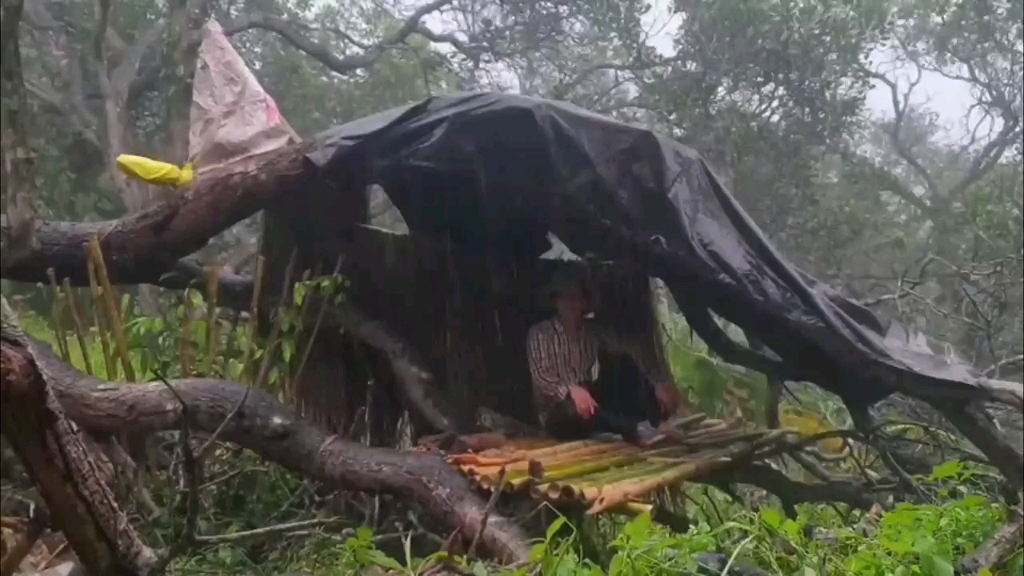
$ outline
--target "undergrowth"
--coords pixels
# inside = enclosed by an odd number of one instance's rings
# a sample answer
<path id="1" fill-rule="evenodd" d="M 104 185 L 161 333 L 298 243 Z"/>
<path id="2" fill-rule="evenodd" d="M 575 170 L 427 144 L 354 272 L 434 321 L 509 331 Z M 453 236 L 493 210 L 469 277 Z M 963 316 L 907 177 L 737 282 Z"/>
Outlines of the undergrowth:
<path id="1" fill-rule="evenodd" d="M 870 527 L 870 517 L 827 506 L 800 505 L 797 519 L 787 519 L 777 507 L 765 506 L 756 512 L 730 501 L 718 491 L 691 488 L 689 496 L 703 505 L 689 507 L 694 526 L 687 534 L 676 534 L 653 522 L 649 515 L 606 522 L 599 535 L 614 554 L 606 567 L 582 557 L 580 535 L 564 517 L 557 517 L 544 538 L 533 545 L 534 566 L 511 570 L 484 563 L 453 559 L 473 574 L 503 576 L 532 574 L 538 566 L 544 575 L 670 576 L 696 573 L 702 553 L 722 554 L 735 566 L 757 566 L 771 574 L 802 576 L 953 576 L 955 562 L 983 542 L 1004 519 L 1005 510 L 982 495 L 969 495 L 932 505 L 899 504 Z M 342 524 L 327 530 L 303 531 L 210 546 L 177 564 L 180 574 L 278 574 L 296 572 L 318 576 L 352 574 L 371 567 L 415 576 L 444 556 L 440 554 L 416 557 L 412 543 L 413 531 L 373 531 L 363 526 Z M 251 462 L 251 467 L 211 495 L 212 514 L 221 518 L 208 527 L 215 533 L 230 534 L 310 517 L 313 498 L 304 482 L 280 471 L 270 471 Z M 970 467 L 954 462 L 937 471 L 936 479 L 953 480 L 971 473 Z M 1020 574 L 1023 567 L 1020 553 L 998 575 Z"/>
<path id="2" fill-rule="evenodd" d="M 565 517 L 558 517 L 533 548 L 534 565 L 513 570 L 459 558 L 447 559 L 462 566 L 467 573 L 496 576 L 517 574 L 640 576 L 696 573 L 701 554 L 715 553 L 729 565 L 706 573 L 721 574 L 726 567 L 756 566 L 773 574 L 789 576 L 953 576 L 955 563 L 990 537 L 1004 519 L 1006 508 L 967 488 L 982 470 L 953 460 L 936 468 L 929 482 L 946 486 L 930 504 L 901 504 L 878 518 L 836 506 L 801 505 L 796 519 L 789 519 L 771 502 L 754 511 L 715 489 L 701 486 L 684 487 L 692 528 L 685 534 L 671 532 L 647 516 L 602 521 L 596 534 L 579 532 Z M 369 529 L 369 515 L 326 513 L 325 498 L 311 483 L 247 454 L 224 450 L 217 453 L 206 475 L 199 532 L 207 535 L 195 552 L 175 562 L 176 573 L 277 575 L 296 572 L 319 576 L 351 574 L 371 569 L 415 576 L 442 559 L 443 553 L 422 554 L 422 530 L 405 524 Z M 127 351 L 138 380 L 181 376 L 182 364 L 193 366 L 187 372 L 241 378 L 247 371 L 244 361 L 257 362 L 268 348 L 277 347 L 275 367 L 267 385 L 278 381 L 283 389 L 297 353 L 292 325 L 274 345 L 260 350 L 249 344 L 249 332 L 220 319 L 220 329 L 209 330 L 202 300 L 194 291 L 163 318 L 139 316 L 127 296 L 122 307 Z M 673 371 L 700 409 L 713 414 L 762 420 L 765 383 L 763 377 L 719 363 L 677 326 L 669 335 L 668 350 Z M 823 427 L 848 427 L 848 416 L 838 400 L 819 392 L 802 390 L 795 423 L 813 432 Z M 118 371 L 93 332 L 84 339 L 93 372 L 102 379 Z M 29 312 L 21 317 L 25 331 L 60 348 L 50 320 Z M 143 526 L 147 537 L 164 546 L 174 532 L 176 521 L 166 514 Z M 609 553 L 610 561 L 600 564 L 583 556 L 583 539 L 596 539 Z M 171 510 L 176 491 L 159 480 L 153 484 L 154 496 L 163 510 Z M 71 333 L 63 350 L 77 368 L 85 369 L 82 351 Z M 1020 551 L 998 574 L 1021 574 L 1024 567 Z M 259 530 L 269 526 L 281 528 L 261 535 Z M 188 349 L 180 341 L 187 333 Z"/>

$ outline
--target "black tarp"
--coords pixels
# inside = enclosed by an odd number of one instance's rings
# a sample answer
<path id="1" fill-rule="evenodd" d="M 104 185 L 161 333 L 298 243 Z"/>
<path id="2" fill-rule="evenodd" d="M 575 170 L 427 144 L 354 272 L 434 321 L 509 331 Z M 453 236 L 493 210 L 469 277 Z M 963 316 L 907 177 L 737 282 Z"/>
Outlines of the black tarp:
<path id="1" fill-rule="evenodd" d="M 309 156 L 325 176 L 360 188 L 371 182 L 382 184 L 413 232 L 434 235 L 447 233 L 467 250 L 498 245 L 510 250 L 551 230 L 574 252 L 639 263 L 666 283 L 700 336 L 729 360 L 728 350 L 709 332 L 706 310 L 712 310 L 771 348 L 782 360 L 781 372 L 786 379 L 811 381 L 841 396 L 850 405 L 864 407 L 896 391 L 939 402 L 988 398 L 997 387 L 1020 396 L 1019 384 L 988 381 L 969 367 L 949 363 L 920 345 L 916 334 L 902 325 L 884 319 L 805 274 L 787 261 L 769 242 L 694 150 L 648 130 L 623 124 L 564 103 L 506 94 L 480 93 L 438 97 L 342 125 L 319 136 L 320 147 Z M 329 226 L 329 215 L 309 215 L 320 225 Z"/>

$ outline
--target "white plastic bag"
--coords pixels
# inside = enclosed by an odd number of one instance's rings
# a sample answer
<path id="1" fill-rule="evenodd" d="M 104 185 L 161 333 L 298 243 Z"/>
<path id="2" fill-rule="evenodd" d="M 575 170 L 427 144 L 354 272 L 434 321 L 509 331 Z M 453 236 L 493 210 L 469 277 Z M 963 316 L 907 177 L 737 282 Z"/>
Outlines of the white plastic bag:
<path id="1" fill-rule="evenodd" d="M 193 164 L 197 175 L 229 163 L 236 164 L 253 157 L 302 140 L 280 114 L 276 103 L 264 90 L 254 75 L 231 45 L 219 24 L 212 20 L 204 26 L 193 85 L 193 100 L 190 113 L 189 162 Z"/>

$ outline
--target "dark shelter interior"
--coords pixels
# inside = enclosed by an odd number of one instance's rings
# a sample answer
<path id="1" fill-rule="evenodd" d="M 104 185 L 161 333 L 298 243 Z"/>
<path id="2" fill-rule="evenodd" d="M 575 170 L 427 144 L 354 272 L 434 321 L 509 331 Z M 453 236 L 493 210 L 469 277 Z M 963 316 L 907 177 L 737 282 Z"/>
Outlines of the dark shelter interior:
<path id="1" fill-rule="evenodd" d="M 547 271 L 538 257 L 551 247 L 545 235 L 555 233 L 574 253 L 616 263 L 601 269 L 599 320 L 646 339 L 650 352 L 661 355 L 648 278 L 663 279 L 692 328 L 722 359 L 787 380 L 810 381 L 840 396 L 861 424 L 869 406 L 897 391 L 930 402 L 984 450 L 1014 459 L 972 408 L 992 399 L 1018 403 L 1020 384 L 988 380 L 967 366 L 952 364 L 918 345 L 911 329 L 880 317 L 802 272 L 777 252 L 694 150 L 649 131 L 622 124 L 565 104 L 514 95 L 472 94 L 436 98 L 343 125 L 320 136 L 318 149 L 307 157 L 319 168 L 317 177 L 267 210 L 263 252 L 272 272 L 264 277 L 265 294 L 282 281 L 290 252 L 297 249 L 299 269 L 332 270 L 340 254 L 354 304 L 395 329 L 421 354 L 463 428 L 471 426 L 474 410 L 482 405 L 522 420 L 530 420 L 530 385 L 523 347 L 526 329 L 545 314 L 536 297 Z M 382 358 L 331 330 L 324 330 L 299 389 L 311 391 L 301 402 L 327 426 L 350 426 L 368 403 L 377 407 L 372 436 L 382 443 L 393 441 L 394 419 L 382 416 L 401 402 Z M 413 233 L 403 236 L 367 225 L 367 198 L 343 192 L 364 189 L 375 183 L 383 186 Z M 713 320 L 712 312 L 742 328 L 757 349 L 732 341 Z M 319 379 L 339 382 L 337 386 L 307 385 Z M 370 380 L 370 388 L 347 385 Z"/>

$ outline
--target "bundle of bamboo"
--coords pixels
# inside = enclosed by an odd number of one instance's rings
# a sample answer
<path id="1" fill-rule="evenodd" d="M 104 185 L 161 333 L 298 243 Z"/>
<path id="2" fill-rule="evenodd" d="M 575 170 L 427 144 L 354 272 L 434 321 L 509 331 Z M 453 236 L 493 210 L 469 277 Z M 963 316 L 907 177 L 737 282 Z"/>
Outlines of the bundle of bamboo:
<path id="1" fill-rule="evenodd" d="M 734 466 L 740 466 L 780 455 L 801 434 L 795 430 L 755 430 L 741 421 L 718 421 L 699 414 L 670 423 L 665 439 L 647 448 L 623 442 L 593 439 L 567 442 L 536 439 L 511 439 L 501 447 L 480 452 L 449 455 L 447 460 L 478 486 L 488 491 L 528 492 L 535 499 L 553 502 L 577 502 L 589 505 L 588 514 L 598 514 L 610 511 L 641 512 L 650 509 L 648 502 L 658 490 L 689 480 L 705 478 Z"/>

